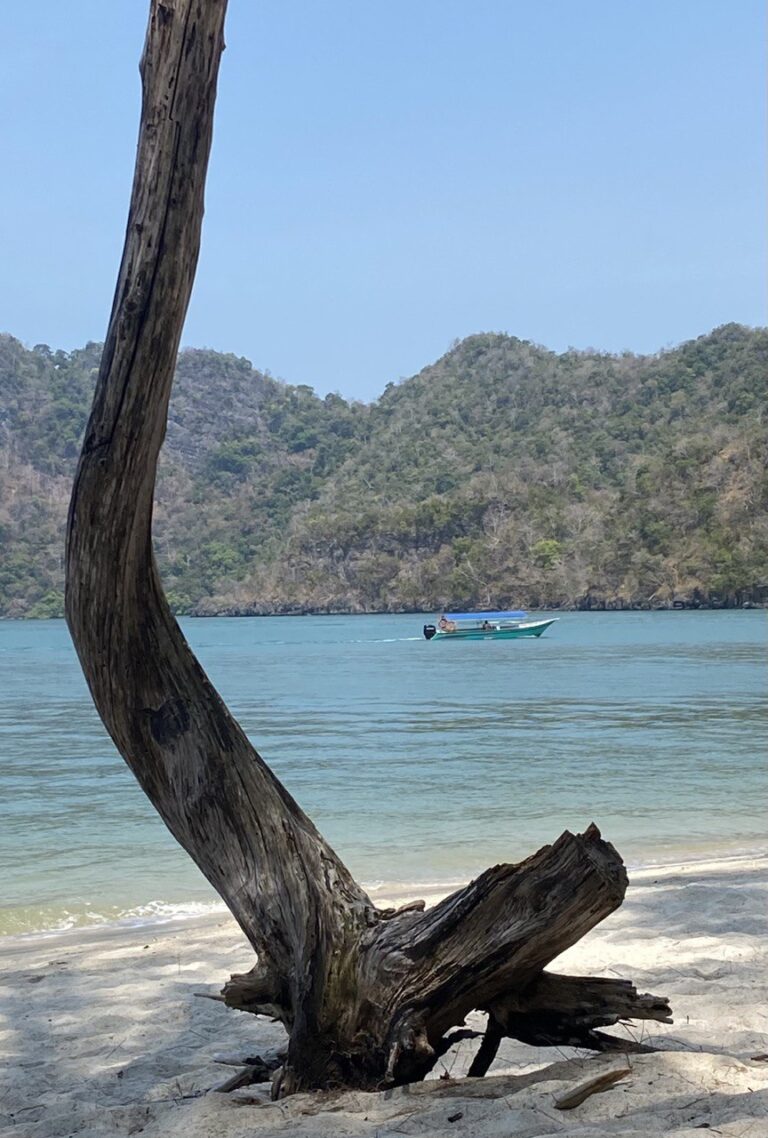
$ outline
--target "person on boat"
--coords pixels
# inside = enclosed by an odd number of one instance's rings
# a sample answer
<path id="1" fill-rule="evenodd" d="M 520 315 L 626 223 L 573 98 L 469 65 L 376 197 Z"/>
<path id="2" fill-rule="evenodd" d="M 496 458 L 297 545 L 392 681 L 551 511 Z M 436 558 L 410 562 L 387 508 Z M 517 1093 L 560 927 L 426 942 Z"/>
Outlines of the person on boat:
<path id="1" fill-rule="evenodd" d="M 456 629 L 456 625 L 454 621 L 450 621 L 446 619 L 445 615 L 442 615 L 438 623 L 440 630 L 444 632 L 454 632 Z"/>
<path id="2" fill-rule="evenodd" d="M 490 631 L 493 627 L 487 619 L 484 619 L 482 625 L 482 631 Z"/>

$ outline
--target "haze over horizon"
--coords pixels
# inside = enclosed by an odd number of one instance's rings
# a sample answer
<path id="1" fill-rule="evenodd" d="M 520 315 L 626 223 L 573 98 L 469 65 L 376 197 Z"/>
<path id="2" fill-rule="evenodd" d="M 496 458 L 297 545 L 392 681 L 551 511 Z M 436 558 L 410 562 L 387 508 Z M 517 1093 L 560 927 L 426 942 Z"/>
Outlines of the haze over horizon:
<path id="1" fill-rule="evenodd" d="M 560 352 L 568 347 L 654 352 L 731 321 L 752 325 L 765 323 L 765 201 L 763 5 L 753 0 L 726 7 L 712 0 L 651 1 L 636 11 L 595 0 L 577 8 L 559 1 L 544 8 L 482 0 L 469 11 L 457 0 L 427 0 L 416 8 L 396 0 L 383 11 L 340 0 L 331 7 L 230 2 L 201 258 L 183 344 L 234 352 L 289 381 L 366 400 L 441 356 L 454 340 L 475 332 L 500 330 Z M 146 23 L 146 5 L 117 0 L 107 10 L 93 0 L 63 6 L 43 0 L 32 9 L 14 9 L 5 22 L 0 83 L 13 110 L 5 134 L 7 176 L 0 189 L 4 267 L 0 285 L 2 328 L 26 342 L 70 349 L 104 336 L 124 232 L 139 114 L 138 64 Z"/>

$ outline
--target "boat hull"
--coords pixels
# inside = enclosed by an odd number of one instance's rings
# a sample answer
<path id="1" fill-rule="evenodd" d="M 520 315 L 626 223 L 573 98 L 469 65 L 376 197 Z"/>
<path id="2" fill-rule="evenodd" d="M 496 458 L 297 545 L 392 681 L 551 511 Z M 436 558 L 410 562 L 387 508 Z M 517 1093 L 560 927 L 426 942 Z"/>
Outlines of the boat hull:
<path id="1" fill-rule="evenodd" d="M 552 618 L 547 620 L 530 622 L 524 622 L 514 627 L 485 630 L 479 628 L 465 629 L 457 629 L 451 632 L 442 631 L 438 628 L 431 640 L 501 640 L 538 637 L 558 619 Z"/>

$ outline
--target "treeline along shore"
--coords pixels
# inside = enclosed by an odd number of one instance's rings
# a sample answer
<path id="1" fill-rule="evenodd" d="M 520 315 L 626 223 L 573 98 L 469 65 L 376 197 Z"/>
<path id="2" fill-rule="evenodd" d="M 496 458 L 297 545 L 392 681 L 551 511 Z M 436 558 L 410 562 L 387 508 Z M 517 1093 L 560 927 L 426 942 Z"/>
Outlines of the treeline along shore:
<path id="1" fill-rule="evenodd" d="M 169 599 L 176 612 L 197 615 L 436 611 L 444 608 L 505 607 L 597 609 L 748 606 L 768 603 L 768 330 L 729 324 L 677 347 L 646 356 L 575 350 L 558 353 L 504 334 L 477 334 L 457 343 L 437 362 L 400 384 L 392 384 L 370 405 L 280 382 L 245 359 L 208 350 L 183 350 L 179 359 L 157 495 L 155 530 L 157 553 Z M 97 342 L 66 354 L 41 344 L 29 349 L 8 334 L 0 337 L 0 616 L 46 618 L 63 614 L 63 535 L 71 483 L 101 354 Z"/>

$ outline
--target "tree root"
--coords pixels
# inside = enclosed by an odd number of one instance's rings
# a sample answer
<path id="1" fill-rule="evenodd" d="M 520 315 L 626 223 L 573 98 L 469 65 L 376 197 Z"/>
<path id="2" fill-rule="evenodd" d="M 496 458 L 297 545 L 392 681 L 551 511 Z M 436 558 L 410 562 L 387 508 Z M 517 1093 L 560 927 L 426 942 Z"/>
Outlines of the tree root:
<path id="1" fill-rule="evenodd" d="M 324 1022 L 336 1024 L 332 1042 L 311 1023 L 296 1024 L 289 1009 L 290 985 L 281 985 L 272 972 L 259 966 L 228 981 L 223 994 L 228 1006 L 281 1019 L 290 1033 L 286 1062 L 273 1079 L 273 1094 L 280 1096 L 309 1088 L 352 1086 L 374 1089 L 422 1080 L 455 1041 L 479 1034 L 460 1027 L 472 1009 L 488 1012 L 488 1025 L 468 1073 L 474 1077 L 487 1073 L 505 1036 L 535 1046 L 569 1046 L 600 1051 L 638 1052 L 652 1049 L 640 1041 L 624 1040 L 597 1029 L 628 1020 L 671 1022 L 669 1004 L 665 998 L 639 993 L 631 982 L 619 979 L 563 976 L 543 971 L 544 966 L 622 902 L 627 879 L 618 854 L 591 825 L 583 835 L 566 834 L 519 865 L 499 865 L 425 912 L 421 903 L 383 911 L 372 921 L 369 913 L 357 940 L 339 960 L 335 982 L 327 976 L 318 1011 Z"/>
<path id="2" fill-rule="evenodd" d="M 625 1040 L 596 1029 L 629 1020 L 650 1020 L 666 1023 L 672 1022 L 668 999 L 647 994 L 639 994 L 631 981 L 609 978 L 574 977 L 542 972 L 528 988 L 518 993 L 508 995 L 492 1007 L 493 1014 L 503 1027 L 504 1034 L 533 1046 L 570 1046 L 598 1051 L 647 1052 L 655 1049 L 636 1040 Z"/>

